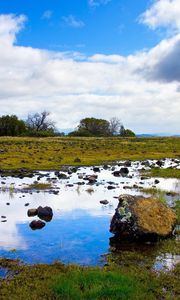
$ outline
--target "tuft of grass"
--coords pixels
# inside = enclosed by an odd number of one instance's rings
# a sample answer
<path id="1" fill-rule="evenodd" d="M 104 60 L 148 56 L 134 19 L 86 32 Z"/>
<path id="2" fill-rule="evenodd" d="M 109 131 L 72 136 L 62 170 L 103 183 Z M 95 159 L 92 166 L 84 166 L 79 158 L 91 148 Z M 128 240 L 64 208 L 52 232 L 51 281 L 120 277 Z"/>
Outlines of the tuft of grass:
<path id="1" fill-rule="evenodd" d="M 160 202 L 165 204 L 166 202 L 166 194 L 167 192 L 163 190 L 154 188 L 141 188 L 141 192 L 148 194 L 150 194 L 152 196 L 156 197 Z"/>
<path id="2" fill-rule="evenodd" d="M 51 189 L 52 187 L 53 186 L 49 183 L 32 183 L 34 184 L 30 184 L 25 188 L 31 190 L 33 189 L 40 190 L 42 190 Z"/>
<path id="3" fill-rule="evenodd" d="M 180 169 L 166 168 L 167 169 L 153 168 L 151 170 L 147 171 L 145 171 L 145 175 L 146 174 L 149 176 L 154 177 L 171 178 L 178 178 L 179 180 L 180 176 Z"/>
<path id="4" fill-rule="evenodd" d="M 174 207 L 177 217 L 177 224 L 180 225 L 180 199 L 178 199 L 175 203 L 175 207 Z"/>

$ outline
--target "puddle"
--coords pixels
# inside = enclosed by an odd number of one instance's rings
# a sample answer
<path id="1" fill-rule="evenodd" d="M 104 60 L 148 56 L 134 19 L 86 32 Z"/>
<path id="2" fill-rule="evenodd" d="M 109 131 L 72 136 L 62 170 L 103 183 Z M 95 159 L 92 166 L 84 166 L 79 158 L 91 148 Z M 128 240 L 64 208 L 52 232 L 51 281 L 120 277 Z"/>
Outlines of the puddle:
<path id="1" fill-rule="evenodd" d="M 173 270 L 176 264 L 179 263 L 180 263 L 180 255 L 173 255 L 169 253 L 166 253 L 166 254 L 162 256 L 158 256 L 156 259 L 154 266 L 154 270 L 157 271 L 169 271 Z"/>
<path id="2" fill-rule="evenodd" d="M 8 270 L 5 268 L 0 267 L 0 278 L 5 278 L 7 276 Z"/>
<path id="3" fill-rule="evenodd" d="M 92 167 L 80 167 L 76 173 L 70 174 L 68 179 L 58 179 L 55 172 L 40 172 L 32 178 L 24 178 L 0 177 L 0 184 L 1 191 L 0 196 L 0 256 L 12 259 L 20 259 L 28 263 L 51 263 L 56 260 L 60 260 L 66 263 L 77 263 L 83 265 L 102 265 L 102 255 L 108 252 L 110 247 L 109 240 L 112 236 L 109 231 L 110 222 L 118 202 L 117 197 L 121 194 L 130 194 L 134 195 L 143 194 L 132 187 L 135 185 L 142 187 L 152 187 L 155 183 L 155 178 L 151 178 L 142 180 L 138 170 L 142 168 L 142 163 L 138 161 L 132 163 L 132 167 L 128 167 L 129 171 L 128 177 L 116 177 L 112 174 L 115 170 L 119 170 L 121 166 L 116 165 L 107 169 L 100 167 L 100 172 L 94 172 Z M 27 209 L 36 208 L 39 206 L 50 206 L 53 211 L 53 217 L 51 221 L 46 223 L 44 227 L 40 230 L 33 230 L 28 226 L 32 220 L 38 220 L 38 217 L 27 217 Z M 180 192 L 180 180 L 174 179 L 162 179 L 162 177 L 156 187 L 168 191 Z M 28 184 L 32 184 L 35 180 L 39 183 L 48 182 L 52 182 L 53 186 L 53 191 L 39 191 L 35 190 L 31 191 L 23 190 Z M 97 181 L 94 185 L 88 184 L 88 181 L 81 178 L 84 176 L 93 174 L 98 175 Z M 173 166 L 172 160 L 166 160 L 164 167 Z M 109 203 L 105 206 L 99 202 L 106 199 Z M 172 196 L 167 200 L 172 203 Z M 157 257 L 157 267 L 160 260 Z M 108 189 L 109 185 L 115 189 Z M 151 160 L 150 163 L 156 163 Z M 177 163 L 174 163 L 178 169 Z"/>

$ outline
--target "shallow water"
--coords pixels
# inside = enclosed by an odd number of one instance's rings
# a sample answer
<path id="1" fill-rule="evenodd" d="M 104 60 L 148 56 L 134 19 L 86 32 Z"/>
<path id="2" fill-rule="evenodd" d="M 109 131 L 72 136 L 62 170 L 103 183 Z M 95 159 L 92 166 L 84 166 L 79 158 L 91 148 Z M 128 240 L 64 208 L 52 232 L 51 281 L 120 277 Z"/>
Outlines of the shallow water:
<path id="1" fill-rule="evenodd" d="M 29 191 L 23 190 L 27 185 L 37 180 L 38 174 L 32 178 L 24 178 L 24 179 L 8 177 L 0 179 L 1 184 L 0 203 L 0 256 L 14 259 L 18 258 L 29 263 L 51 263 L 56 260 L 60 260 L 66 263 L 77 263 L 83 265 L 102 265 L 105 261 L 104 255 L 108 253 L 110 248 L 110 239 L 112 236 L 109 231 L 110 222 L 118 202 L 117 197 L 121 194 L 142 194 L 133 188 L 134 184 L 143 187 L 150 187 L 154 185 L 155 178 L 143 180 L 137 171 L 142 168 L 141 162 L 134 162 L 129 169 L 128 177 L 114 177 L 112 173 L 112 169 L 105 170 L 101 167 L 101 172 L 94 173 L 98 175 L 97 183 L 93 185 L 86 184 L 88 182 L 78 178 L 78 175 L 83 173 L 87 175 L 94 174 L 93 168 L 87 167 L 79 168 L 77 172 L 70 175 L 69 179 L 63 180 L 58 179 L 53 172 L 39 172 L 44 176 L 38 182 L 52 182 L 54 187 L 53 191 Z M 43 229 L 34 231 L 29 227 L 31 221 L 39 218 L 35 217 L 27 217 L 27 210 L 30 208 L 36 208 L 39 206 L 50 206 L 53 210 L 54 215 L 52 221 L 47 223 Z M 155 187 L 169 191 L 180 192 L 180 181 L 176 179 L 159 179 L 160 181 Z M 162 261 L 161 257 L 157 257 L 157 264 L 166 264 L 170 260 L 169 256 Z M 109 200 L 109 205 L 102 205 L 99 200 Z M 166 160 L 165 167 L 169 166 L 173 162 Z M 106 189 L 110 184 L 116 188 L 112 190 Z M 119 170 L 120 166 L 114 165 L 115 170 Z M 84 182 L 84 185 L 78 185 L 77 182 Z M 59 191 L 59 194 L 54 194 L 54 191 Z M 66 186 L 69 184 L 73 184 L 73 186 Z M 172 202 L 171 196 L 168 200 Z M 174 260 L 171 257 L 172 265 Z"/>

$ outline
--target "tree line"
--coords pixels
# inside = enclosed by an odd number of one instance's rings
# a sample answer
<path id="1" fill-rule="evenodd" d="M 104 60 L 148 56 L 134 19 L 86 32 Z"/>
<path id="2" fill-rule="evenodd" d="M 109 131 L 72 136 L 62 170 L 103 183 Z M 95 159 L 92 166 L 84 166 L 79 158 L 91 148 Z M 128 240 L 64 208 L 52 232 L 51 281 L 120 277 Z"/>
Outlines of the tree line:
<path id="1" fill-rule="evenodd" d="M 15 115 L 4 115 L 0 117 L 0 136 L 35 136 L 39 137 L 58 136 L 62 136 L 66 135 L 62 132 L 59 132 L 56 127 L 54 121 L 50 117 L 50 113 L 46 111 L 40 112 L 42 113 L 29 114 L 25 121 L 20 119 Z M 89 137 L 93 136 L 102 137 L 113 136 L 130 137 L 134 137 L 135 133 L 129 129 L 125 129 L 119 118 L 113 118 L 109 121 L 102 119 L 95 118 L 91 117 L 92 118 L 85 118 L 81 120 L 76 130 L 69 133 L 68 136 L 74 136 Z"/>

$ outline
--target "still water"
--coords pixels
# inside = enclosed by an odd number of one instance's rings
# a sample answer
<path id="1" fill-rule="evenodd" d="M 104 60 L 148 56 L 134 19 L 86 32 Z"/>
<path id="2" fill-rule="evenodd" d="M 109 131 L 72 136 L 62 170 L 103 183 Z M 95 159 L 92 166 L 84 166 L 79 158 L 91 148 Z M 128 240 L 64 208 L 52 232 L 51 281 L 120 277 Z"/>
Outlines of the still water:
<path id="1" fill-rule="evenodd" d="M 100 168 L 100 172 L 95 173 L 91 167 L 80 167 L 76 173 L 68 175 L 69 179 L 58 179 L 53 172 L 39 172 L 43 177 L 37 182 L 51 182 L 53 186 L 53 190 L 49 191 L 28 191 L 23 188 L 37 180 L 38 174 L 31 178 L 11 178 L 13 177 L 0 178 L 0 256 L 13 259 L 20 259 L 28 263 L 51 263 L 57 260 L 67 263 L 77 263 L 83 265 L 103 265 L 105 262 L 105 255 L 109 252 L 110 246 L 110 239 L 112 235 L 109 231 L 110 222 L 118 203 L 117 197 L 121 194 L 143 194 L 132 186 L 136 185 L 143 187 L 150 187 L 154 186 L 155 178 L 150 178 L 142 181 L 139 171 L 142 167 L 140 162 L 134 162 L 129 168 L 129 174 L 125 177 L 114 177 L 113 172 L 121 168 L 117 165 L 113 166 L 113 171 L 110 165 L 108 169 Z M 27 217 L 27 209 L 36 208 L 39 206 L 50 206 L 53 210 L 53 218 L 43 229 L 34 231 L 29 226 L 30 222 L 39 218 L 36 217 Z M 176 179 L 159 179 L 160 182 L 155 187 L 168 191 L 180 192 L 180 182 Z M 93 186 L 84 180 L 82 176 L 94 174 L 98 175 L 97 181 Z M 178 257 L 172 257 L 170 253 L 165 263 L 171 259 L 171 264 Z M 100 202 L 102 200 L 108 200 L 108 204 L 103 206 Z M 165 167 L 169 166 L 170 161 L 166 160 Z M 157 263 L 161 263 L 161 257 L 157 257 Z M 115 188 L 111 190 L 107 189 L 110 185 Z M 170 203 L 173 200 L 169 198 Z"/>

